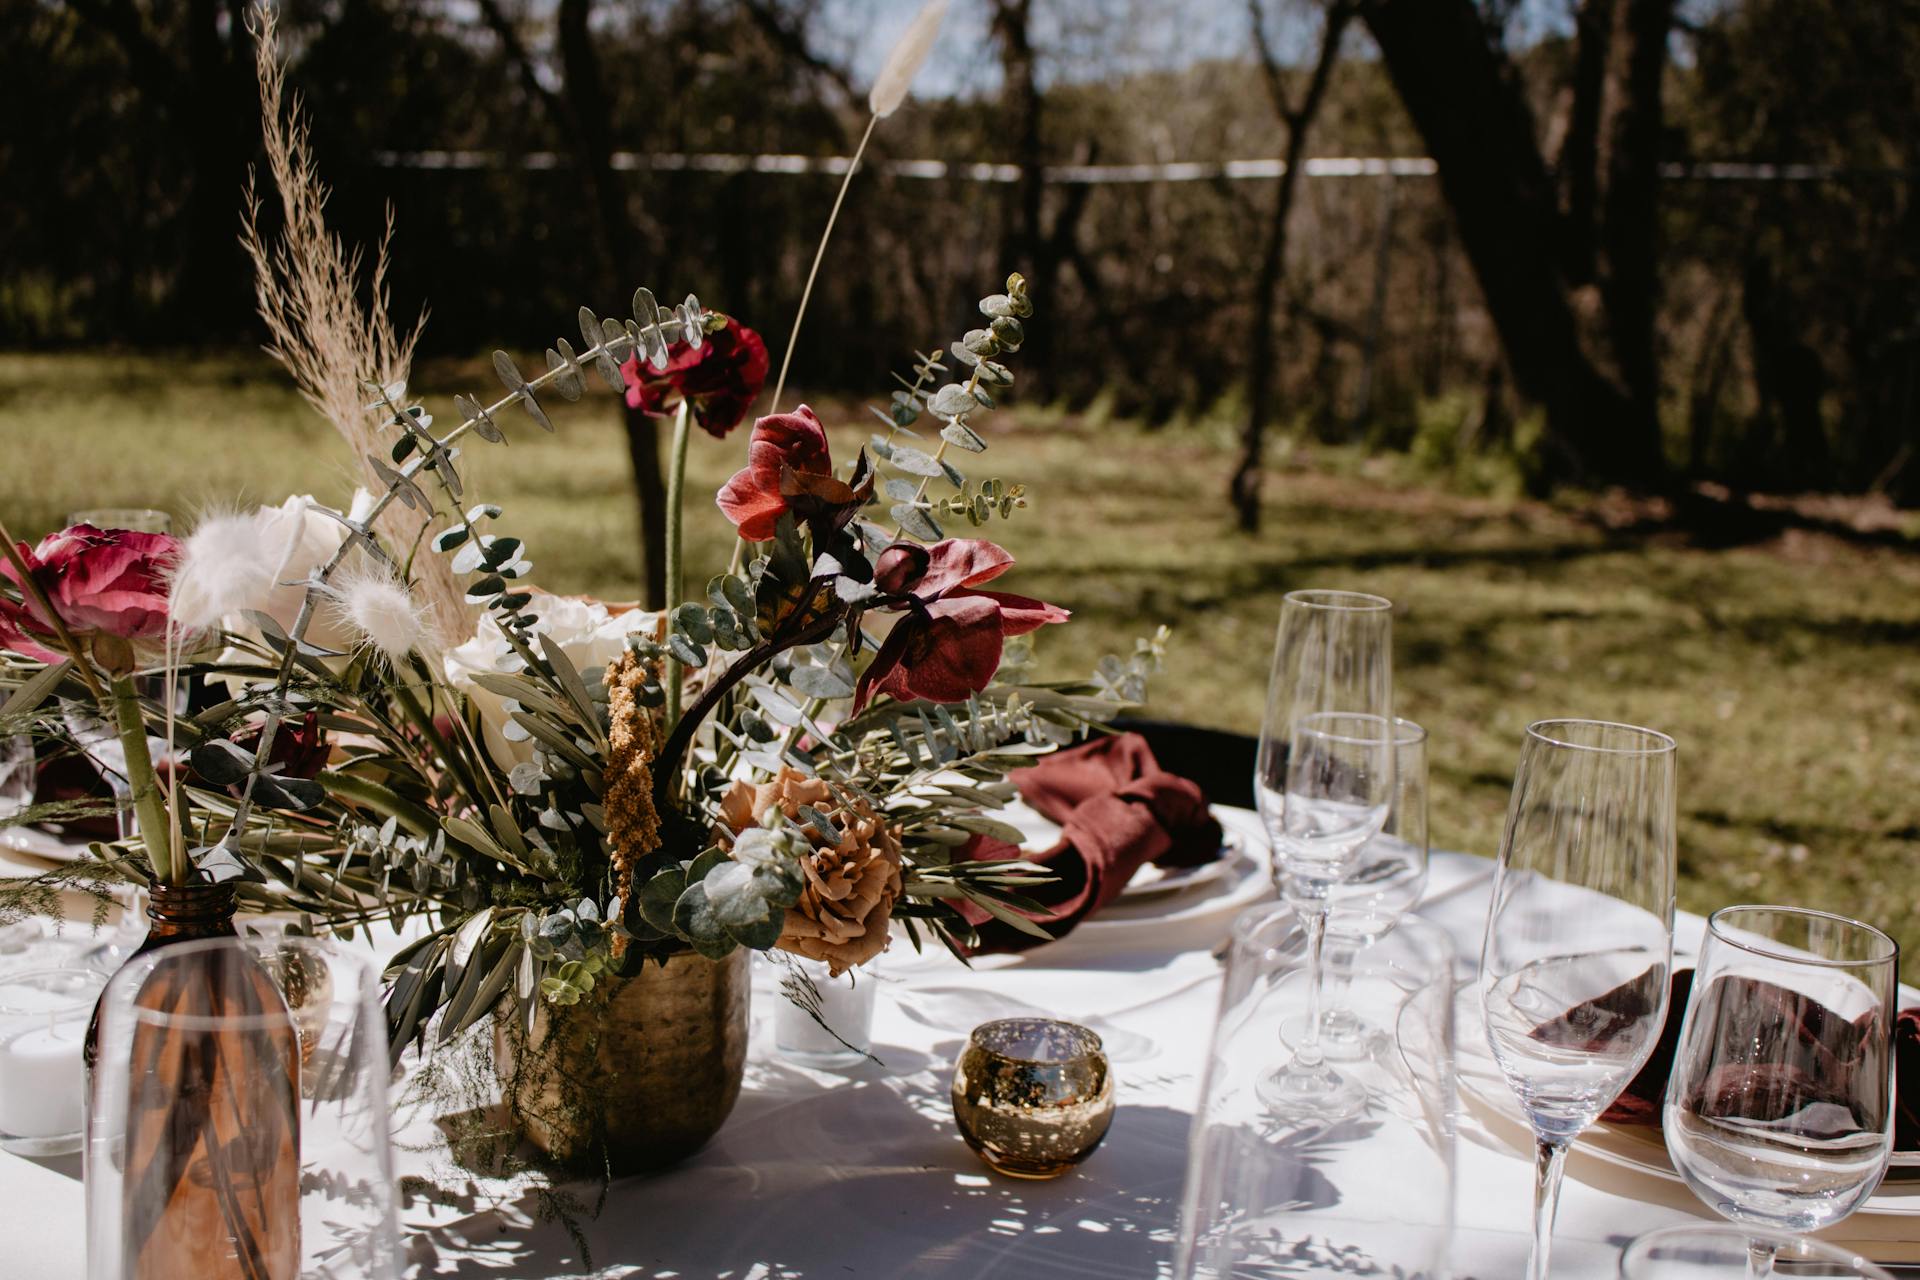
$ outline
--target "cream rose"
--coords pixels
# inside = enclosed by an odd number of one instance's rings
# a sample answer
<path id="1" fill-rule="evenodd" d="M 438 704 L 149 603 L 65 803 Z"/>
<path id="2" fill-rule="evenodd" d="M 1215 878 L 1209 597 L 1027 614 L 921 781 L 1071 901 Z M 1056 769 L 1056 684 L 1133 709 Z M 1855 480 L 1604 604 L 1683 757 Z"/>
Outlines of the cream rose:
<path id="1" fill-rule="evenodd" d="M 588 682 L 599 682 L 607 665 L 624 651 L 629 634 L 654 632 L 660 615 L 636 609 L 618 610 L 591 598 L 541 594 L 527 608 L 539 618 L 532 630 L 553 639 Z M 503 697 L 476 684 L 474 676 L 489 673 L 511 673 L 519 668 L 519 660 L 491 613 L 480 618 L 475 636 L 445 653 L 444 668 L 448 682 L 475 706 L 481 721 L 486 749 L 502 771 L 534 758 L 535 743 L 517 729 L 513 738 L 506 736 L 511 719 Z"/>

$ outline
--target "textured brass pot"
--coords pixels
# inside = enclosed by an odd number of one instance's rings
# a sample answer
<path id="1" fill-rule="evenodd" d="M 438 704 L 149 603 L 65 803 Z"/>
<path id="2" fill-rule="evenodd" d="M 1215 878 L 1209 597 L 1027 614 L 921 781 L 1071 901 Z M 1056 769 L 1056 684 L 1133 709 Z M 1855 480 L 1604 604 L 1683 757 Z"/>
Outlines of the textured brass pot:
<path id="1" fill-rule="evenodd" d="M 513 1120 L 526 1138 L 564 1164 L 622 1174 L 660 1169 L 693 1154 L 717 1132 L 737 1100 L 743 1077 L 749 1029 L 750 954 L 742 948 L 718 963 L 687 951 L 646 967 L 631 979 L 601 978 L 588 1000 L 560 1009 L 541 1003 L 530 1035 L 515 1025 L 512 1002 L 504 1004 L 495 1025 L 496 1064 Z"/>

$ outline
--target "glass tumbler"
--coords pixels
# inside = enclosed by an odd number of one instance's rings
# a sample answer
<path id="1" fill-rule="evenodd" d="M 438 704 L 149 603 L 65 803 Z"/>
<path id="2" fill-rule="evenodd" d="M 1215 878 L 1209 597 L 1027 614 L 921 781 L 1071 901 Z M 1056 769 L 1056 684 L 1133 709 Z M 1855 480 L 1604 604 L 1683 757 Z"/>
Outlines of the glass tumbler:
<path id="1" fill-rule="evenodd" d="M 1443 930 L 1411 916 L 1373 942 L 1326 957 L 1353 1013 L 1378 1029 L 1367 1054 L 1341 1064 L 1362 1098 L 1354 1113 L 1330 1120 L 1275 1114 L 1260 1098 L 1259 1085 L 1278 1028 L 1308 1007 L 1310 938 L 1305 921 L 1287 905 L 1272 902 L 1240 915 L 1233 927 L 1220 1007 L 1191 1136 L 1181 1217 L 1172 1275 L 1178 1280 L 1235 1280 L 1250 1275 L 1386 1275 L 1433 1280 L 1446 1276 L 1455 1219 L 1456 1080 L 1453 1030 L 1454 952 Z"/>
<path id="2" fill-rule="evenodd" d="M 387 1097 L 390 1069 L 373 958 L 306 938 L 226 938 L 176 944 L 133 959 L 114 976 L 99 1004 L 99 1051 L 92 1077 L 86 1148 L 89 1280 L 398 1280 L 401 1260 Z"/>

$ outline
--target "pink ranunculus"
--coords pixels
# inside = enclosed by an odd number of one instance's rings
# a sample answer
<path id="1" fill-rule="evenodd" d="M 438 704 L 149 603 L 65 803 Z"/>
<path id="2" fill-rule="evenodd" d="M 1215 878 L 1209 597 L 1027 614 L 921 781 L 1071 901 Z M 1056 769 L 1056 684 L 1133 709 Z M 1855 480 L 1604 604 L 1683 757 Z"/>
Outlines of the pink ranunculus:
<path id="1" fill-rule="evenodd" d="M 682 340 L 669 345 L 667 366 L 657 370 L 636 353 L 621 366 L 628 406 L 653 414 L 667 413 L 683 398 L 690 406 L 696 423 L 716 438 L 724 438 L 746 415 L 763 387 L 770 363 L 765 343 L 758 333 L 728 317 L 723 328 L 707 334 L 698 350 Z"/>
<path id="2" fill-rule="evenodd" d="M 748 465 L 730 478 L 717 494 L 716 503 L 747 541 L 765 541 L 774 537 L 780 515 L 790 512 L 817 528 L 839 530 L 872 493 L 874 478 L 863 451 L 848 482 L 835 477 L 824 428 L 812 410 L 803 404 L 792 413 L 764 416 L 756 422 L 749 442 Z"/>
<path id="3" fill-rule="evenodd" d="M 36 547 L 19 544 L 21 556 L 66 628 L 77 637 L 103 631 L 135 643 L 162 638 L 168 622 L 168 576 L 178 554 L 178 542 L 169 535 L 122 530 L 102 530 L 85 523 L 48 536 Z M 47 663 L 63 660 L 55 630 L 30 593 L 21 588 L 22 602 L 0 599 L 0 647 Z M 22 585 L 11 559 L 0 559 L 0 573 L 17 587 Z"/>
<path id="4" fill-rule="evenodd" d="M 1005 639 L 1068 620 L 1070 612 L 1039 600 L 1014 594 L 979 589 L 979 585 L 1000 576 L 1014 563 L 1011 555 L 991 541 L 950 538 L 930 547 L 901 542 L 881 553 L 875 566 L 875 586 L 895 600 L 877 607 L 905 610 L 858 682 L 854 706 L 856 713 L 880 692 L 901 701 L 959 702 L 985 688 L 998 670 Z"/>

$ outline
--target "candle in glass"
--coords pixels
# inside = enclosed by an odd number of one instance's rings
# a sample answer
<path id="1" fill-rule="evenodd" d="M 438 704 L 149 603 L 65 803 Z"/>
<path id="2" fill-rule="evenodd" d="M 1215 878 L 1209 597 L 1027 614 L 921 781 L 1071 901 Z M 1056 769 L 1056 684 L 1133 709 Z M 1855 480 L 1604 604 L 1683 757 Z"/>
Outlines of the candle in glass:
<path id="1" fill-rule="evenodd" d="M 31 970 L 0 978 L 0 1148 L 26 1155 L 53 1155 L 79 1150 L 84 1076 L 81 1057 L 89 1015 L 103 983 L 102 975 L 90 969 Z"/>

